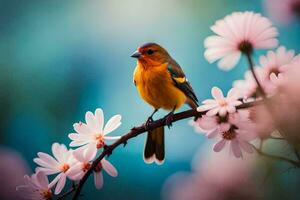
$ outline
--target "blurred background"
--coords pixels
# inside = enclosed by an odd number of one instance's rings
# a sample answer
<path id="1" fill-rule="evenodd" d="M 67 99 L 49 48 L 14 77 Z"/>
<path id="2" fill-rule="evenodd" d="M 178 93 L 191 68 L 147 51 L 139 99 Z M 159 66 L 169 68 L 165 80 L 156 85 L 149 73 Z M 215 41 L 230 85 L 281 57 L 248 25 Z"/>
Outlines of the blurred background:
<path id="1" fill-rule="evenodd" d="M 40 1 L 0 0 L 0 139 L 2 152 L 11 151 L 20 159 L 27 163 L 23 171 L 34 170 L 35 166 L 32 160 L 39 151 L 50 152 L 52 142 L 69 144 L 68 133 L 73 132 L 73 123 L 84 120 L 85 111 L 93 111 L 100 106 L 104 111 L 106 120 L 115 114 L 121 114 L 123 118 L 121 127 L 113 134 L 120 135 L 126 133 L 132 126 L 142 124 L 153 109 L 140 99 L 132 82 L 132 76 L 136 61 L 130 57 L 133 51 L 144 42 L 156 42 L 164 46 L 183 68 L 200 100 L 210 97 L 211 86 L 218 86 L 227 92 L 234 80 L 242 78 L 247 66 L 244 59 L 233 71 L 227 72 L 219 70 L 215 64 L 209 65 L 203 56 L 204 51 L 203 40 L 212 33 L 209 28 L 217 20 L 234 11 L 250 10 L 268 15 L 263 6 L 263 2 L 259 0 L 246 1 L 242 0 L 167 0 L 163 1 L 157 0 L 146 1 L 136 0 L 109 0 L 87 1 L 74 0 L 60 1 L 56 0 Z M 145 135 L 130 140 L 125 148 L 119 147 L 109 159 L 119 171 L 118 179 L 105 176 L 104 188 L 100 192 L 93 187 L 91 179 L 84 189 L 84 199 L 141 199 L 148 200 L 166 198 L 162 191 L 163 186 L 168 177 L 179 171 L 191 172 L 191 162 L 200 150 L 200 156 L 211 152 L 211 141 L 198 134 L 188 124 L 188 119 L 174 124 L 166 134 L 166 162 L 161 166 L 145 164 L 142 158 Z M 275 166 L 273 175 L 264 185 L 263 199 L 295 199 L 299 196 L 296 192 L 299 187 L 299 173 L 295 171 L 284 172 L 287 166 Z M 296 23 L 284 25 L 275 23 L 279 28 L 281 44 L 290 49 L 300 50 L 300 26 Z M 156 117 L 162 116 L 167 113 L 162 111 Z M 181 110 L 188 109 L 184 106 Z"/>

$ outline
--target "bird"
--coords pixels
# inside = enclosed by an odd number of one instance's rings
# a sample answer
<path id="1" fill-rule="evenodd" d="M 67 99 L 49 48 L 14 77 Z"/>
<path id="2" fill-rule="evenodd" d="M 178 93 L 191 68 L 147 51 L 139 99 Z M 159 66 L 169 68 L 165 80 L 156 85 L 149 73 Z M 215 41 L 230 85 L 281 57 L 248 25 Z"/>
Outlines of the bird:
<path id="1" fill-rule="evenodd" d="M 147 127 L 153 120 L 154 114 L 160 109 L 170 111 L 164 118 L 167 126 L 170 128 L 175 110 L 179 109 L 185 103 L 195 110 L 198 106 L 198 99 L 191 85 L 188 81 L 181 67 L 169 54 L 166 49 L 156 43 L 146 43 L 137 48 L 137 50 L 130 56 L 138 60 L 133 75 L 133 81 L 141 98 L 153 107 L 153 112 L 148 118 L 145 124 Z M 154 162 L 158 164 L 163 164 L 165 159 L 164 127 L 160 127 L 148 131 L 143 156 L 145 162 L 150 164 Z"/>

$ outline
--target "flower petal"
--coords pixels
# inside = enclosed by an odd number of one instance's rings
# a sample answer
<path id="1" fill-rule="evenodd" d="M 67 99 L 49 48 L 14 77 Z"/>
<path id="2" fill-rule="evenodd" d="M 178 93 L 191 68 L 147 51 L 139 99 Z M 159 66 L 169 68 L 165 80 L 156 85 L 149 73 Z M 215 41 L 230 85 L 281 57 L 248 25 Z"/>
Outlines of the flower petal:
<path id="1" fill-rule="evenodd" d="M 242 153 L 240 148 L 239 143 L 237 139 L 233 139 L 232 141 L 231 139 L 231 148 L 233 152 L 233 153 L 237 158 L 242 157 Z"/>
<path id="2" fill-rule="evenodd" d="M 105 159 L 102 159 L 101 162 L 102 165 L 104 170 L 110 175 L 110 176 L 115 177 L 119 174 L 118 173 L 116 169 L 110 162 Z"/>
<path id="3" fill-rule="evenodd" d="M 215 144 L 213 148 L 214 151 L 216 152 L 220 152 L 224 147 L 226 143 L 226 141 L 227 140 L 223 139 L 222 140 Z"/>
<path id="4" fill-rule="evenodd" d="M 104 135 L 105 135 L 113 131 L 118 128 L 121 124 L 121 115 L 116 115 L 111 118 L 110 119 L 106 124 L 104 128 Z"/>
<path id="5" fill-rule="evenodd" d="M 55 192 L 54 192 L 56 195 L 60 193 L 64 187 L 66 182 L 66 174 L 62 173 L 61 176 L 58 181 L 56 185 Z"/>
<path id="6" fill-rule="evenodd" d="M 224 98 L 223 92 L 217 87 L 213 87 L 211 90 L 211 94 L 216 100 Z"/>
<path id="7" fill-rule="evenodd" d="M 101 189 L 103 186 L 103 176 L 102 172 L 94 172 L 94 182 L 95 186 L 97 189 Z"/>

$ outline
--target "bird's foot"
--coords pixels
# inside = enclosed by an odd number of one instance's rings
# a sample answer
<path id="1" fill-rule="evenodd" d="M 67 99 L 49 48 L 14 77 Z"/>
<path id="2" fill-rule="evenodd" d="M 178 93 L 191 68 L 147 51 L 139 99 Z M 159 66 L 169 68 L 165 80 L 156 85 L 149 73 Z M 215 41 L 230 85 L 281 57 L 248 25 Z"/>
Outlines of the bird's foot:
<path id="1" fill-rule="evenodd" d="M 153 121 L 153 119 L 151 115 L 150 118 L 149 116 L 145 124 L 144 125 L 146 130 L 148 130 L 150 125 Z"/>
<path id="2" fill-rule="evenodd" d="M 174 112 L 171 112 L 164 117 L 165 119 L 166 125 L 168 126 L 169 130 L 172 125 L 174 114 Z"/>

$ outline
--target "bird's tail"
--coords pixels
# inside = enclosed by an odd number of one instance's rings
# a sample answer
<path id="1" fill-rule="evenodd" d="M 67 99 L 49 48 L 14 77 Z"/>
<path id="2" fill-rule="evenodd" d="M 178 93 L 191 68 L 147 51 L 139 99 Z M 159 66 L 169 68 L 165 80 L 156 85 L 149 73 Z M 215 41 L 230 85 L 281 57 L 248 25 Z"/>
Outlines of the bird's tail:
<path id="1" fill-rule="evenodd" d="M 146 141 L 145 145 L 144 154 L 144 161 L 149 164 L 155 162 L 158 164 L 163 164 L 165 158 L 164 139 L 164 127 L 159 127 L 148 132 Z"/>

